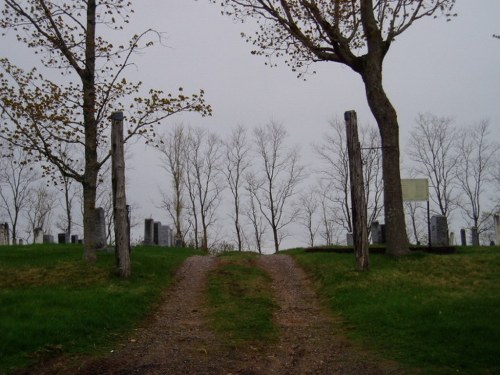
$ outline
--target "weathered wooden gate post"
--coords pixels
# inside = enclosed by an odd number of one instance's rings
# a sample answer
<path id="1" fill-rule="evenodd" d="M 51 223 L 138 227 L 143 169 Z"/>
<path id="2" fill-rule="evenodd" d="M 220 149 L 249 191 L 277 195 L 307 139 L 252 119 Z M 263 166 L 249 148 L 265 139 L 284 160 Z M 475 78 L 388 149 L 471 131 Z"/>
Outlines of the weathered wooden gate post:
<path id="1" fill-rule="evenodd" d="M 344 115 L 346 123 L 347 145 L 349 161 L 350 184 L 351 190 L 351 203 L 353 226 L 353 243 L 356 260 L 356 267 L 358 271 L 364 271 L 369 269 L 369 253 L 368 240 L 367 217 L 364 184 L 360 143 L 359 144 L 357 125 L 357 117 L 355 111 L 347 111 Z"/>
<path id="2" fill-rule="evenodd" d="M 129 277 L 131 273 L 130 252 L 130 236 L 128 224 L 128 213 L 126 201 L 125 180 L 124 141 L 123 143 L 123 112 L 114 112 L 111 116 L 112 123 L 111 138 L 112 174 L 113 206 L 114 221 L 115 241 L 115 253 L 117 264 L 117 270 L 120 277 L 125 278 Z"/>

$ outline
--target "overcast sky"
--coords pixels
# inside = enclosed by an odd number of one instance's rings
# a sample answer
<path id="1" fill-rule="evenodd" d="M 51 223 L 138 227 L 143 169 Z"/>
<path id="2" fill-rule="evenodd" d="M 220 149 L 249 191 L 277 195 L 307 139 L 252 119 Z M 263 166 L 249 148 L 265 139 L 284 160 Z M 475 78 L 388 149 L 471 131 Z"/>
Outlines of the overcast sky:
<path id="1" fill-rule="evenodd" d="M 376 125 L 367 105 L 362 82 L 359 76 L 346 67 L 332 63 L 319 63 L 313 67 L 318 73 L 308 77 L 306 82 L 301 80 L 283 63 L 277 68 L 267 68 L 265 58 L 250 55 L 251 47 L 240 36 L 240 32 L 252 30 L 252 25 L 241 24 L 221 15 L 219 6 L 209 4 L 208 0 L 141 0 L 141 7 L 136 8 L 134 28 L 139 30 L 151 27 L 167 34 L 166 48 L 155 48 L 138 59 L 137 75 L 148 85 L 172 90 L 181 85 L 189 92 L 202 88 L 207 92 L 207 101 L 213 106 L 214 114 L 210 119 L 189 115 L 171 120 L 208 128 L 223 134 L 238 123 L 250 128 L 273 120 L 283 123 L 289 131 L 293 142 L 301 143 L 305 160 L 311 160 L 310 144 L 319 140 L 328 127 L 328 120 L 336 116 L 342 117 L 346 110 L 356 109 L 360 123 Z M 455 10 L 459 16 L 448 23 L 445 19 L 422 19 L 394 42 L 385 61 L 384 82 L 389 96 L 396 108 L 400 122 L 402 151 L 417 114 L 428 111 L 440 116 L 453 116 L 459 125 L 466 125 L 482 119 L 489 119 L 496 137 L 500 135 L 500 40 L 492 38 L 493 33 L 500 34 L 500 0 L 458 0 Z M 159 173 L 157 156 L 153 153 L 136 148 L 132 163 L 130 197 L 157 196 L 157 186 L 166 183 L 166 176 Z M 166 220 L 164 214 L 154 208 L 152 200 L 141 199 L 141 216 Z M 146 186 L 137 182 L 147 180 L 155 182 Z"/>
<path id="2" fill-rule="evenodd" d="M 222 135 L 239 123 L 249 128 L 262 125 L 272 120 L 283 123 L 290 133 L 291 141 L 301 144 L 305 160 L 311 160 L 310 143 L 319 141 L 328 127 L 328 121 L 336 116 L 342 117 L 345 111 L 353 109 L 358 112 L 358 119 L 361 124 L 376 124 L 367 106 L 362 82 L 359 76 L 346 67 L 332 63 L 318 63 L 313 68 L 318 74 L 308 76 L 306 81 L 300 80 L 284 63 L 275 68 L 265 67 L 265 58 L 250 55 L 251 47 L 239 36 L 242 31 L 252 31 L 252 24 L 242 24 L 220 14 L 220 7 L 205 0 L 137 0 L 128 34 L 137 33 L 149 28 L 166 33 L 165 47 L 156 47 L 135 58 L 137 68 L 129 72 L 131 77 L 143 80 L 144 86 L 174 92 L 182 86 L 187 94 L 204 88 L 207 100 L 213 107 L 213 117 L 205 118 L 191 114 L 173 118 L 164 127 L 176 122 L 205 127 Z M 453 116 L 459 125 L 466 125 L 482 119 L 489 119 L 496 137 L 500 138 L 500 40 L 491 36 L 500 33 L 500 0 L 457 0 L 456 10 L 458 17 L 449 22 L 444 19 L 426 19 L 419 21 L 393 43 L 384 64 L 384 81 L 387 92 L 398 113 L 401 130 L 401 145 L 403 150 L 409 132 L 418 113 L 429 112 L 441 116 Z M 159 185 L 167 185 L 167 175 L 159 168 L 158 154 L 138 144 L 131 149 L 128 198 L 138 206 L 137 218 L 153 217 L 168 224 L 167 216 L 156 208 Z M 25 48 L 14 44 L 12 48 Z"/>

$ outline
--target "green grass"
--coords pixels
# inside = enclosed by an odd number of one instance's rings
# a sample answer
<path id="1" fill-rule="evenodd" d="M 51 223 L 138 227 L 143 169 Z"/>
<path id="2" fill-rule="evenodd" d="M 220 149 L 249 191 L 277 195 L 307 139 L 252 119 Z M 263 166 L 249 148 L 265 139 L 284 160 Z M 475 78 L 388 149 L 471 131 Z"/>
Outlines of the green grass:
<path id="1" fill-rule="evenodd" d="M 144 318 L 161 296 L 162 292 L 171 281 L 175 270 L 185 258 L 196 253 L 191 250 L 137 247 L 132 254 L 132 277 L 125 281 L 118 279 L 114 271 L 115 260 L 114 254 L 100 253 L 96 264 L 87 264 L 82 261 L 82 247 L 73 245 L 35 245 L 31 246 L 5 246 L 0 248 L 0 373 L 5 373 L 15 368 L 26 366 L 41 359 L 62 353 L 96 353 L 106 351 L 121 337 L 131 331 L 132 327 Z"/>
<path id="2" fill-rule="evenodd" d="M 221 266 L 209 274 L 208 287 L 208 301 L 210 309 L 211 326 L 217 333 L 223 337 L 230 346 L 248 345 L 250 343 L 254 345 L 264 344 L 274 340 L 278 337 L 277 329 L 273 321 L 273 312 L 276 307 L 271 290 L 271 280 L 265 272 L 255 266 L 253 259 L 256 255 L 249 253 L 231 253 L 221 256 L 222 262 Z"/>
<path id="3" fill-rule="evenodd" d="M 425 374 L 487 374 L 500 373 L 500 248 L 461 248 L 455 255 L 435 255 L 418 253 L 399 259 L 378 255 L 371 255 L 371 271 L 364 273 L 354 271 L 354 256 L 349 254 L 290 252 L 304 269 L 317 280 L 320 294 L 334 313 L 341 316 L 349 336 L 354 339 L 411 368 L 421 369 Z"/>

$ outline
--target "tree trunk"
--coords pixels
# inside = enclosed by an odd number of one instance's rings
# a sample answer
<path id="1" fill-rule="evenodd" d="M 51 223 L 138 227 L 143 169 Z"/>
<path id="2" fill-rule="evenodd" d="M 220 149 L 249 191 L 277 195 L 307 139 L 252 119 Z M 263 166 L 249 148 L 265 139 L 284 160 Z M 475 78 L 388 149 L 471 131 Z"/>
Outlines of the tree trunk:
<path id="1" fill-rule="evenodd" d="M 384 206 L 386 230 L 386 248 L 387 254 L 394 256 L 399 256 L 409 254 L 409 248 L 405 225 L 402 194 L 400 170 L 399 128 L 396 111 L 389 100 L 383 88 L 382 79 L 382 58 L 379 63 L 371 59 L 369 63 L 365 63 L 361 75 L 364 81 L 367 98 L 369 106 L 377 122 L 381 136 L 382 152 L 382 167 L 384 182 Z"/>
<path id="2" fill-rule="evenodd" d="M 128 278 L 131 273 L 130 250 L 130 235 L 128 229 L 128 215 L 126 201 L 125 178 L 124 143 L 123 142 L 123 112 L 116 112 L 112 114 L 112 174 L 113 204 L 114 227 L 115 235 L 115 253 L 117 264 L 118 275 L 122 278 Z"/>
<path id="3" fill-rule="evenodd" d="M 90 262 L 95 261 L 97 257 L 96 250 L 96 236 L 95 231 L 96 227 L 95 210 L 97 179 L 99 167 L 97 152 L 97 126 L 95 116 L 96 101 L 95 84 L 95 75 L 96 45 L 95 41 L 96 13 L 96 0 L 89 0 L 87 4 L 87 28 L 85 54 L 85 68 L 80 74 L 83 87 L 83 116 L 85 132 L 85 166 L 83 187 L 84 203 L 84 259 Z"/>

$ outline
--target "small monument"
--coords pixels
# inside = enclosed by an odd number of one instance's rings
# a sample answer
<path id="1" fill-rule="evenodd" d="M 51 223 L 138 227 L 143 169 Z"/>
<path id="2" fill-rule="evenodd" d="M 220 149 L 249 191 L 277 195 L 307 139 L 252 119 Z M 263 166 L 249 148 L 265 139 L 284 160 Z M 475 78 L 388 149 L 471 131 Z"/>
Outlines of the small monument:
<path id="1" fill-rule="evenodd" d="M 9 245 L 9 228 L 8 223 L 1 223 L 0 226 L 0 245 Z"/>
<path id="2" fill-rule="evenodd" d="M 70 238 L 69 234 L 64 232 L 65 233 L 58 233 L 58 243 L 61 244 L 65 244 L 70 243 L 69 237 Z"/>
<path id="3" fill-rule="evenodd" d="M 472 227 L 471 230 L 471 240 L 472 246 L 479 246 L 479 237 L 478 228 L 476 227 Z"/>
<path id="4" fill-rule="evenodd" d="M 43 244 L 54 244 L 55 240 L 54 242 L 54 236 L 49 234 L 44 234 L 43 237 Z"/>
<path id="5" fill-rule="evenodd" d="M 460 231 L 461 239 L 461 246 L 467 246 L 466 236 L 466 232 L 465 229 L 461 229 Z"/>
<path id="6" fill-rule="evenodd" d="M 43 230 L 42 228 L 35 228 L 34 231 L 34 244 L 43 244 L 43 239 L 44 235 Z"/>
<path id="7" fill-rule="evenodd" d="M 353 246 L 353 233 L 349 232 L 346 235 L 346 240 L 347 246 Z"/>
<path id="8" fill-rule="evenodd" d="M 449 246 L 448 227 L 447 220 L 445 216 L 441 215 L 436 215 L 431 217 L 431 244 L 434 246 Z"/>
<path id="9" fill-rule="evenodd" d="M 144 230 L 144 245 L 153 245 L 154 243 L 154 220 L 152 219 L 145 219 Z"/>

